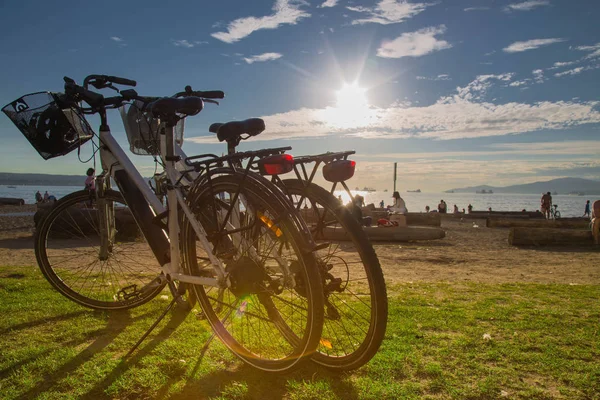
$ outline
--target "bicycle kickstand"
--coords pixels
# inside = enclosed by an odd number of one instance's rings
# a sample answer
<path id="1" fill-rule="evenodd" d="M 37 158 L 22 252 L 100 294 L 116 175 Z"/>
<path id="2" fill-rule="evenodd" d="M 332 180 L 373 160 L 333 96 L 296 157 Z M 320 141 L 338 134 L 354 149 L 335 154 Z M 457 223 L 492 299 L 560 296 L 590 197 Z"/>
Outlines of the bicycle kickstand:
<path id="1" fill-rule="evenodd" d="M 181 298 L 185 291 L 186 290 L 178 290 L 177 295 L 173 297 L 173 298 L 166 308 L 152 325 L 148 329 L 124 357 L 125 359 L 129 357 L 140 345 L 164 318 L 173 307 Z"/>

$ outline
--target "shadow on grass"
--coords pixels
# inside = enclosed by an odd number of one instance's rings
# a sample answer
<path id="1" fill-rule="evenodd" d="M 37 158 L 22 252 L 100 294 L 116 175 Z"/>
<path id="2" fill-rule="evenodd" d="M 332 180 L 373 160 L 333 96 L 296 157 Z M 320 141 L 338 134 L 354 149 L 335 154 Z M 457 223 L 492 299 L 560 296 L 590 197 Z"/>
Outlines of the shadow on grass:
<path id="1" fill-rule="evenodd" d="M 77 369 L 80 366 L 92 358 L 94 355 L 102 350 L 112 342 L 124 329 L 132 323 L 132 319 L 128 311 L 121 311 L 108 314 L 108 319 L 106 327 L 95 332 L 102 335 L 97 337 L 93 343 L 83 350 L 75 357 L 53 372 L 45 375 L 40 383 L 18 397 L 16 399 L 28 399 L 35 398 L 51 388 L 55 383 Z"/>
<path id="2" fill-rule="evenodd" d="M 170 318 L 168 322 L 153 338 L 149 343 L 142 342 L 139 349 L 130 358 L 122 360 L 112 372 L 106 376 L 103 380 L 99 382 L 86 393 L 79 398 L 81 399 L 97 399 L 106 397 L 104 390 L 114 382 L 131 367 L 136 365 L 142 358 L 154 350 L 158 345 L 169 337 L 183 322 L 189 313 L 189 311 L 185 311 L 179 308 L 175 308 L 170 314 Z"/>
<path id="3" fill-rule="evenodd" d="M 336 394 L 338 398 L 353 400 L 359 398 L 354 387 L 345 381 L 342 374 L 332 372 L 311 362 L 307 362 L 302 367 L 291 373 L 282 375 L 260 371 L 244 364 L 233 370 L 221 370 L 203 376 L 199 379 L 188 379 L 187 383 L 182 390 L 170 397 L 176 399 L 189 399 L 206 398 L 220 395 L 231 383 L 243 383 L 247 388 L 248 398 L 265 399 L 282 399 L 290 393 L 290 382 L 314 381 L 316 376 L 318 381 L 327 383 L 331 391 Z M 201 357 L 197 363 L 201 362 Z M 166 393 L 166 390 L 161 392 Z"/>
<path id="4" fill-rule="evenodd" d="M 342 380 L 340 374 L 332 372 L 309 362 L 294 372 L 289 374 L 281 375 L 263 372 L 238 362 L 233 368 L 216 371 L 202 376 L 198 379 L 194 378 L 205 360 L 205 355 L 215 339 L 214 333 L 205 343 L 201 349 L 193 369 L 187 376 L 185 386 L 179 391 L 171 396 L 168 395 L 172 386 L 181 381 L 182 376 L 170 378 L 152 398 L 159 398 L 196 399 L 217 396 L 231 383 L 244 383 L 252 398 L 283 398 L 289 391 L 289 381 L 312 381 L 316 375 L 320 381 L 327 381 L 332 391 L 338 394 L 340 398 L 349 399 L 359 399 L 353 387 Z M 132 357 L 122 360 L 103 380 L 98 382 L 86 393 L 78 398 L 86 400 L 94 400 L 108 397 L 105 390 L 109 387 L 131 368 L 135 367 L 146 356 L 171 335 L 185 320 L 189 312 L 176 308 L 170 315 L 168 323 L 146 344 L 142 343 L 141 347 Z"/>

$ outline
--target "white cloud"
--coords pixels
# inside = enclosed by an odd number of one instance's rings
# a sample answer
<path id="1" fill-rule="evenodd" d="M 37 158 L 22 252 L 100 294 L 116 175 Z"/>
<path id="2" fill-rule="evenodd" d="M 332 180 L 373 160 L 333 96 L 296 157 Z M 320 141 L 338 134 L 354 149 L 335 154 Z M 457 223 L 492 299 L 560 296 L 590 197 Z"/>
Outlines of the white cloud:
<path id="1" fill-rule="evenodd" d="M 497 104 L 482 99 L 485 92 L 495 81 L 507 85 L 514 74 L 507 73 L 496 75 L 481 75 L 464 87 L 458 87 L 455 95 L 443 97 L 431 105 L 419 106 L 403 103 L 395 103 L 386 108 L 370 107 L 358 113 L 354 110 L 350 113 L 331 107 L 323 109 L 310 109 L 304 108 L 262 117 L 268 127 L 267 131 L 255 140 L 294 139 L 332 135 L 357 137 L 367 139 L 392 139 L 412 137 L 443 140 L 510 135 L 542 130 L 563 130 L 587 124 L 600 124 L 600 112 L 596 110 L 600 102 L 596 101 L 583 102 L 569 101 L 543 101 L 530 104 L 515 102 Z M 213 136 L 189 139 L 195 142 L 217 142 Z"/>
<path id="2" fill-rule="evenodd" d="M 590 65 L 583 67 L 579 67 L 554 74 L 555 77 L 561 77 L 569 75 L 571 76 L 579 74 L 582 72 L 586 71 L 593 70 L 600 68 L 600 64 L 595 64 L 597 65 Z"/>
<path id="3" fill-rule="evenodd" d="M 579 63 L 579 61 L 570 61 L 566 62 L 555 62 L 552 67 L 548 68 L 549 69 L 551 70 L 558 69 L 569 66 Z"/>
<path id="4" fill-rule="evenodd" d="M 596 58 L 600 57 L 600 43 L 596 43 L 595 45 L 583 46 L 579 46 L 575 47 L 576 50 L 585 51 L 591 52 L 591 53 L 585 56 L 584 59 L 589 59 Z"/>
<path id="5" fill-rule="evenodd" d="M 119 37 L 115 36 L 111 36 L 113 37 L 110 37 L 110 39 L 116 42 L 123 42 L 123 39 Z"/>
<path id="6" fill-rule="evenodd" d="M 307 5 L 307 3 L 301 0 L 277 0 L 273 8 L 274 13 L 270 15 L 261 17 L 246 17 L 237 19 L 229 23 L 227 27 L 227 32 L 217 32 L 210 35 L 213 37 L 227 43 L 234 43 L 246 37 L 257 30 L 266 29 L 275 29 L 284 24 L 289 24 L 294 25 L 300 20 L 304 18 L 310 17 L 310 13 L 300 9 L 301 6 Z"/>
<path id="7" fill-rule="evenodd" d="M 278 59 L 282 57 L 282 54 L 273 52 L 268 52 L 270 53 L 265 53 L 258 55 L 252 56 L 244 59 L 246 63 L 251 64 L 255 62 L 264 62 Z"/>
<path id="8" fill-rule="evenodd" d="M 194 47 L 194 44 L 189 42 L 188 40 L 172 40 L 173 45 L 177 47 L 181 47 L 192 48 Z"/>
<path id="9" fill-rule="evenodd" d="M 536 39 L 525 41 L 518 41 L 513 43 L 507 47 L 502 50 L 505 52 L 510 53 L 521 52 L 529 50 L 536 49 L 540 47 L 552 44 L 563 42 L 567 40 L 562 38 L 549 38 L 547 39 Z"/>
<path id="10" fill-rule="evenodd" d="M 422 12 L 428 7 L 435 4 L 429 3 L 409 3 L 404 0 L 382 0 L 374 7 L 365 7 L 361 6 L 351 7 L 347 7 L 348 10 L 366 14 L 366 18 L 357 19 L 352 21 L 354 25 L 358 24 L 375 23 L 386 25 L 389 24 L 400 23 Z"/>
<path id="11" fill-rule="evenodd" d="M 491 9 L 488 7 L 468 7 L 464 9 L 465 12 L 476 11 L 480 11 L 487 10 Z"/>
<path id="12" fill-rule="evenodd" d="M 452 80 L 448 74 L 440 74 L 434 77 L 417 76 L 416 79 L 419 80 L 441 81 L 443 81 Z"/>
<path id="13" fill-rule="evenodd" d="M 334 7 L 338 2 L 338 0 L 326 0 L 326 1 L 317 7 L 321 8 Z"/>
<path id="14" fill-rule="evenodd" d="M 506 6 L 505 11 L 529 11 L 535 8 L 543 6 L 549 6 L 551 1 L 545 0 L 530 0 L 519 3 L 513 3 Z"/>
<path id="15" fill-rule="evenodd" d="M 530 79 L 523 79 L 525 80 L 515 81 L 510 83 L 509 86 L 513 87 L 517 87 L 524 86 L 530 83 Z"/>
<path id="16" fill-rule="evenodd" d="M 544 75 L 544 71 L 541 69 L 537 69 L 532 71 L 534 81 L 537 83 L 541 83 L 545 80 Z"/>
<path id="17" fill-rule="evenodd" d="M 437 27 L 429 27 L 413 32 L 404 33 L 396 39 L 389 41 L 384 41 L 381 46 L 377 51 L 377 56 L 385 58 L 418 57 L 440 50 L 451 48 L 451 44 L 444 40 L 438 40 L 435 36 L 443 34 L 446 30 L 445 24 Z"/>

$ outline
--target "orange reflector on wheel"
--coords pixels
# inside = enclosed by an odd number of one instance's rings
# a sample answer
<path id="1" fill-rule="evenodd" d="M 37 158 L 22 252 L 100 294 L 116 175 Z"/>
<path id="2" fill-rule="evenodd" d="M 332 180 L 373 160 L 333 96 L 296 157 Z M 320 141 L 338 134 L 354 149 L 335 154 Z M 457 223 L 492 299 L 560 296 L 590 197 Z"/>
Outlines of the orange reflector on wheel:
<path id="1" fill-rule="evenodd" d="M 330 341 L 324 338 L 321 338 L 320 340 L 320 344 L 330 349 L 333 347 Z"/>
<path id="2" fill-rule="evenodd" d="M 256 211 L 259 218 L 268 228 L 274 232 L 277 237 L 283 236 L 283 232 L 274 224 L 272 220 L 260 212 Z"/>

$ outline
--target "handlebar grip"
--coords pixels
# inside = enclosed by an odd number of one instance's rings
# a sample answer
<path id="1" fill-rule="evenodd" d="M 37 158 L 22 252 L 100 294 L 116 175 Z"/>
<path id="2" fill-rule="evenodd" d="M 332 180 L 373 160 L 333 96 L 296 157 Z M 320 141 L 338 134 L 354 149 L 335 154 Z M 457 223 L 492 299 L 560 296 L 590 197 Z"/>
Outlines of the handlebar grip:
<path id="1" fill-rule="evenodd" d="M 226 96 L 225 95 L 223 91 L 213 90 L 215 91 L 201 91 L 195 92 L 195 96 L 211 99 L 222 99 Z"/>
<path id="2" fill-rule="evenodd" d="M 76 94 L 80 95 L 82 100 L 83 100 L 93 107 L 102 105 L 104 100 L 104 96 L 98 93 L 88 90 L 83 87 L 78 85 L 72 80 L 68 81 L 65 78 L 65 94 L 69 95 Z"/>
<path id="3" fill-rule="evenodd" d="M 114 83 L 124 85 L 131 86 L 135 87 L 137 84 L 137 82 L 129 79 L 112 76 L 107 76 L 107 80 L 108 80 Z"/>

